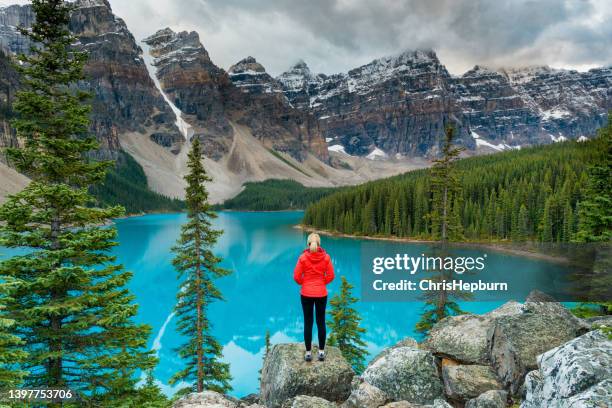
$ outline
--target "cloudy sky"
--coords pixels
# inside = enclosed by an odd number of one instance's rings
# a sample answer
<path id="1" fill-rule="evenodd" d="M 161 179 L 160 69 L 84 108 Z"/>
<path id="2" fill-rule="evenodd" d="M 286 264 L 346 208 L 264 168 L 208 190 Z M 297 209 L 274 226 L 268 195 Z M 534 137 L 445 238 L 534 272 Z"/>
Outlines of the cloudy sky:
<path id="1" fill-rule="evenodd" d="M 304 59 L 313 71 L 328 73 L 346 71 L 381 56 L 394 54 L 406 49 L 433 48 L 452 74 L 459 74 L 478 64 L 495 67 L 546 64 L 551 66 L 584 70 L 596 66 L 612 64 L 612 1 L 608 0 L 109 0 L 115 13 L 125 20 L 138 40 L 167 25 L 176 30 L 196 30 L 215 63 L 225 68 L 249 55 L 255 57 L 273 75 L 278 75 L 299 59 Z M 0 0 L 1 6 L 26 0 Z"/>

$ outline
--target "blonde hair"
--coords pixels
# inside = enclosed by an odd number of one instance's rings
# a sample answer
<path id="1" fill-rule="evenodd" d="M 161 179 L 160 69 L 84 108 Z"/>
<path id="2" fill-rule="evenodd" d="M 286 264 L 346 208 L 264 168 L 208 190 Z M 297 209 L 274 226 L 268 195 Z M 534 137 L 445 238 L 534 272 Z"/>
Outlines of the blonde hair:
<path id="1" fill-rule="evenodd" d="M 311 253 L 316 253 L 318 250 L 320 246 L 321 242 L 320 236 L 316 233 L 312 233 L 308 236 L 307 240 L 307 244 L 309 248 Z"/>

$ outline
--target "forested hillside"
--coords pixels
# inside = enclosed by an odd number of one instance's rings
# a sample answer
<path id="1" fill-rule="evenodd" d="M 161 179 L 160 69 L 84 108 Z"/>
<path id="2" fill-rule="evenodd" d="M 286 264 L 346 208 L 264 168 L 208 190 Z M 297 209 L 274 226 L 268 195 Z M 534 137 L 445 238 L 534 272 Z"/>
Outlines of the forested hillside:
<path id="1" fill-rule="evenodd" d="M 184 210 L 184 203 L 180 200 L 172 199 L 152 191 L 148 187 L 146 176 L 141 166 L 127 153 L 120 151 L 115 167 L 110 169 L 103 184 L 96 185 L 91 188 L 91 192 L 101 205 L 122 205 L 126 210 L 126 214 L 134 214 L 146 212 L 176 212 Z"/>
<path id="2" fill-rule="evenodd" d="M 462 192 L 453 203 L 452 216 L 459 220 L 463 227 L 463 235 L 466 240 L 537 240 L 545 242 L 568 242 L 577 228 L 577 206 L 583 197 L 588 183 L 587 167 L 603 156 L 606 150 L 601 137 L 584 143 L 569 142 L 460 160 L 456 163 Z M 304 224 L 322 229 L 357 235 L 412 237 L 419 239 L 431 238 L 430 222 L 427 215 L 430 211 L 430 170 L 419 170 L 395 177 L 366 184 L 331 195 L 309 206 L 305 213 Z"/>
<path id="3" fill-rule="evenodd" d="M 239 195 L 232 199 L 225 201 L 221 207 L 225 209 L 236 210 L 259 211 L 272 211 L 298 209 L 305 209 L 309 204 L 338 191 L 342 191 L 337 188 L 310 188 L 292 180 L 284 180 L 272 179 L 261 182 L 256 182 L 246 183 L 244 189 Z"/>

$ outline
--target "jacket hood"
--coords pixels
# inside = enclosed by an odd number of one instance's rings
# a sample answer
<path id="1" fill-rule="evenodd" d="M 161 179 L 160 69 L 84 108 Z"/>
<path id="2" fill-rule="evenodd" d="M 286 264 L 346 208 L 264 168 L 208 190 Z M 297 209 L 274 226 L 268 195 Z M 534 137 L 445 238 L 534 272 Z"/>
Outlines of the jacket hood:
<path id="1" fill-rule="evenodd" d="M 303 254 L 312 262 L 318 262 L 324 260 L 327 254 L 325 250 L 321 247 L 319 247 L 317 252 L 313 253 L 308 249 L 304 249 Z"/>

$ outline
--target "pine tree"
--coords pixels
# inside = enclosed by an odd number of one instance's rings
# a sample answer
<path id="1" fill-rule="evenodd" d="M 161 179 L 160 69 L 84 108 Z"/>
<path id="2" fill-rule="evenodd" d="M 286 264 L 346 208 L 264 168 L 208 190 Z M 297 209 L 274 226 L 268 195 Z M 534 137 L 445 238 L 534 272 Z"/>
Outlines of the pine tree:
<path id="1" fill-rule="evenodd" d="M 423 298 L 424 302 L 424 310 L 419 321 L 416 323 L 415 328 L 417 332 L 427 335 L 433 326 L 438 322 L 448 316 L 463 314 L 465 313 L 456 301 L 461 300 L 466 300 L 472 298 L 472 294 L 470 293 L 458 290 L 450 290 L 442 289 L 424 292 Z M 431 271 L 432 276 L 430 280 L 437 283 L 445 281 L 453 281 L 453 270 L 447 270 L 443 269 Z M 435 254 L 439 249 L 434 248 L 434 257 L 439 257 L 443 259 L 450 256 L 443 245 L 440 255 Z"/>
<path id="2" fill-rule="evenodd" d="M 14 321 L 3 316 L 3 311 L 4 307 L 0 305 L 0 390 L 18 388 L 26 374 L 18 368 L 18 364 L 22 362 L 26 356 L 25 352 L 19 348 L 23 342 L 15 335 L 11 334 L 11 330 L 15 323 Z"/>
<path id="3" fill-rule="evenodd" d="M 526 241 L 529 235 L 528 224 L 528 212 L 526 207 L 523 203 L 520 207 L 518 217 L 518 233 L 517 237 L 518 241 Z"/>
<path id="4" fill-rule="evenodd" d="M 542 242 L 552 242 L 553 238 L 552 213 L 551 215 L 552 209 L 552 197 L 545 201 L 545 203 L 542 218 L 540 224 L 540 238 Z"/>
<path id="5" fill-rule="evenodd" d="M 393 234 L 397 236 L 402 236 L 402 228 L 400 214 L 399 202 L 400 201 L 396 200 L 395 201 L 393 212 Z"/>
<path id="6" fill-rule="evenodd" d="M 160 387 L 155 382 L 152 370 L 148 370 L 143 384 L 133 392 L 133 395 L 124 397 L 119 401 L 117 401 L 115 406 L 119 407 L 134 408 L 170 408 L 171 402 L 163 393 Z"/>
<path id="7" fill-rule="evenodd" d="M 454 129 L 451 125 L 446 128 L 444 143 L 442 149 L 442 157 L 434 161 L 431 171 L 431 201 L 430 212 L 428 215 L 432 228 L 432 233 L 435 239 L 446 241 L 450 238 L 457 239 L 462 235 L 462 227 L 457 217 L 452 215 L 453 200 L 460 200 L 460 188 L 458 172 L 453 165 L 458 158 L 463 148 L 457 147 L 453 147 Z"/>
<path id="8" fill-rule="evenodd" d="M 19 69 L 23 88 L 16 96 L 14 107 L 18 115 L 13 125 L 24 146 L 7 149 L 7 156 L 16 168 L 33 180 L 23 191 L 11 196 L 0 208 L 0 246 L 28 248 L 28 255 L 18 255 L 0 263 L 0 279 L 6 318 L 15 322 L 12 331 L 23 343 L 20 347 L 28 354 L 20 368 L 28 372 L 23 385 L 30 387 L 70 387 L 93 403 L 101 403 L 133 391 L 136 382 L 135 371 L 154 367 L 155 357 L 145 349 L 150 327 L 132 322 L 137 310 L 133 297 L 125 287 L 132 275 L 119 266 L 109 252 L 116 244 L 116 228 L 102 226 L 123 213 L 122 207 L 95 208 L 87 189 L 103 180 L 110 163 L 89 161 L 86 156 L 98 147 L 96 139 L 88 135 L 90 106 L 85 103 L 89 95 L 74 89 L 76 83 L 83 78 L 83 67 L 88 55 L 73 50 L 74 39 L 67 28 L 72 4 L 59 0 L 33 0 L 32 8 L 37 18 L 31 29 L 21 32 L 39 46 L 31 48 L 31 56 L 21 56 Z"/>
<path id="9" fill-rule="evenodd" d="M 229 271 L 218 266 L 221 260 L 213 254 L 212 249 L 223 231 L 213 229 L 212 222 L 216 215 L 208 202 L 208 193 L 204 184 L 211 180 L 203 166 L 199 140 L 195 137 L 188 158 L 189 173 L 185 177 L 187 184 L 186 192 L 187 222 L 181 227 L 181 235 L 173 249 L 175 256 L 173 263 L 181 283 L 181 289 L 177 295 L 175 310 L 178 320 L 177 326 L 179 333 L 187 338 L 187 342 L 178 348 L 179 356 L 186 361 L 186 367 L 172 377 L 171 384 L 181 381 L 194 382 L 193 389 L 198 392 L 205 390 L 213 390 L 223 393 L 231 390 L 230 381 L 229 365 L 220 361 L 222 357 L 222 347 L 212 335 L 212 326 L 208 316 L 208 307 L 214 300 L 222 300 L 222 295 L 214 283 L 214 279 L 228 275 Z"/>
<path id="10" fill-rule="evenodd" d="M 359 326 L 361 319 L 358 313 L 352 306 L 359 300 L 351 294 L 353 287 L 343 275 L 342 279 L 340 293 L 335 295 L 330 301 L 330 312 L 331 319 L 328 323 L 331 333 L 329 339 L 329 345 L 338 347 L 344 357 L 354 369 L 356 373 L 361 373 L 365 367 L 365 358 L 368 354 L 365 348 L 366 344 L 362 339 L 365 329 Z"/>
<path id="11" fill-rule="evenodd" d="M 588 170 L 589 178 L 588 187 L 586 190 L 586 197 L 581 201 L 578 212 L 578 230 L 574 238 L 574 242 L 604 242 L 612 240 L 612 119 L 612 111 L 608 116 L 608 123 L 606 127 L 600 129 L 599 134 L 600 143 L 602 144 L 602 157 L 593 165 Z"/>
<path id="12" fill-rule="evenodd" d="M 266 330 L 264 341 L 265 341 L 265 353 L 264 358 L 268 356 L 271 346 L 270 330 Z"/>

